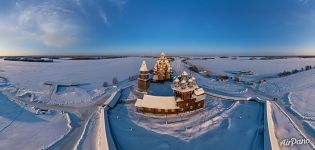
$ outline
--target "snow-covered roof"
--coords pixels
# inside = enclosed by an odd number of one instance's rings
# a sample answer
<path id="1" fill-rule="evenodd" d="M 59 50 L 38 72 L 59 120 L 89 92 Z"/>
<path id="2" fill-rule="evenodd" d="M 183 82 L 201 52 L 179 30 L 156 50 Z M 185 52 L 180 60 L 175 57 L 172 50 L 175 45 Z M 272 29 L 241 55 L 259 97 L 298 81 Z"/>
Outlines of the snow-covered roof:
<path id="1" fill-rule="evenodd" d="M 177 109 L 178 107 L 176 105 L 175 97 L 171 96 L 160 96 L 144 95 L 143 99 L 137 99 L 136 103 L 135 104 L 136 107 L 155 108 L 158 109 Z"/>
<path id="2" fill-rule="evenodd" d="M 160 55 L 162 56 L 165 56 L 165 53 L 163 52 L 162 51 Z"/>
<path id="3" fill-rule="evenodd" d="M 196 85 L 191 86 L 193 87 L 185 87 L 183 90 L 182 87 L 177 87 L 173 85 L 172 84 L 172 89 L 179 92 L 186 92 L 193 91 L 197 88 L 199 87 Z"/>
<path id="4" fill-rule="evenodd" d="M 179 79 L 177 78 L 173 81 L 175 82 L 179 82 Z"/>
<path id="5" fill-rule="evenodd" d="M 182 84 L 186 83 L 186 80 L 182 80 L 181 82 Z"/>
<path id="6" fill-rule="evenodd" d="M 188 76 L 188 73 L 184 70 L 181 75 L 184 76 Z"/>
<path id="7" fill-rule="evenodd" d="M 198 96 L 199 95 L 201 95 L 205 93 L 203 89 L 204 88 L 198 88 L 194 90 L 194 94 Z"/>
<path id="8" fill-rule="evenodd" d="M 147 64 L 146 66 L 146 62 L 147 61 L 143 60 L 140 68 L 140 71 L 148 71 Z"/>

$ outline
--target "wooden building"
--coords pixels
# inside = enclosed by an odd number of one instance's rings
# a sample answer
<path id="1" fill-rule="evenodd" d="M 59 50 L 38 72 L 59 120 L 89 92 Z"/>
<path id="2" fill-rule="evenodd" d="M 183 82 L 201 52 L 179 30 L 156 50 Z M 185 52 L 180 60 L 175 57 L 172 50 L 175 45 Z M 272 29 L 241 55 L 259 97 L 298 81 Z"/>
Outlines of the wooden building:
<path id="1" fill-rule="evenodd" d="M 171 69 L 172 69 L 169 61 L 163 52 L 162 52 L 159 59 L 156 61 L 153 71 L 154 71 L 153 80 L 155 82 L 159 82 L 167 80 L 170 80 L 171 78 Z"/>
<path id="2" fill-rule="evenodd" d="M 142 113 L 159 114 L 176 114 L 193 111 L 204 107 L 205 93 L 203 89 L 198 87 L 195 77 L 189 76 L 188 75 L 185 71 L 179 76 L 174 79 L 172 87 L 174 94 L 174 96 L 160 96 L 144 95 L 143 99 L 137 99 L 136 103 L 135 104 L 137 111 Z"/>
<path id="3" fill-rule="evenodd" d="M 179 112 L 184 112 L 191 111 L 205 107 L 204 106 L 205 94 L 203 89 L 198 87 L 195 77 L 189 76 L 188 75 L 186 71 L 183 71 L 181 75 L 177 77 L 176 78 L 173 82 L 173 86 L 172 87 L 176 101 L 177 105 L 180 109 L 179 108 Z"/>
<path id="4" fill-rule="evenodd" d="M 141 66 L 139 70 L 140 72 L 138 79 L 138 91 L 143 92 L 147 92 L 147 90 L 149 86 L 149 71 L 146 64 L 145 60 L 143 60 Z"/>

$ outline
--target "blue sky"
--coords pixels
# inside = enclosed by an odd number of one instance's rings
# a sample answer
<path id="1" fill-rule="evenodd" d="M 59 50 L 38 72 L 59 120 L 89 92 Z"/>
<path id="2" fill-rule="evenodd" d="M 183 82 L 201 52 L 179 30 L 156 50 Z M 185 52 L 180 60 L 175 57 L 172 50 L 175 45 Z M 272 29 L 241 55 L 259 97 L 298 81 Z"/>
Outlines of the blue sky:
<path id="1" fill-rule="evenodd" d="M 315 0 L 194 0 L 66 0 L 1 0 L 0 5 L 0 55 L 39 55 L 48 54 L 52 55 L 73 54 L 154 54 L 163 51 L 170 54 L 210 54 L 243 55 L 277 55 L 282 54 L 315 55 Z"/>

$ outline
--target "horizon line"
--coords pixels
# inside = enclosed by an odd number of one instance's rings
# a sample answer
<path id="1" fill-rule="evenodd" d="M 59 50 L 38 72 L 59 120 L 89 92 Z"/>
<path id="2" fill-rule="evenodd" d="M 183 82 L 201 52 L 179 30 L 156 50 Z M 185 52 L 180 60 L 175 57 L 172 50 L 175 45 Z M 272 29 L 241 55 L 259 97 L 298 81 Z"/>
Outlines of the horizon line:
<path id="1" fill-rule="evenodd" d="M 120 54 L 38 54 L 14 55 L 0 55 L 0 57 L 100 57 L 104 56 L 111 57 L 156 57 L 160 55 L 159 53 L 157 54 L 134 54 L 122 53 Z M 304 55 L 298 54 L 267 54 L 262 55 L 258 54 L 250 54 L 246 55 L 242 54 L 239 55 L 235 54 L 207 54 L 203 53 L 195 54 L 167 54 L 166 52 L 166 56 L 173 57 L 189 56 L 198 57 L 315 57 L 315 55 L 313 54 L 302 54 Z"/>

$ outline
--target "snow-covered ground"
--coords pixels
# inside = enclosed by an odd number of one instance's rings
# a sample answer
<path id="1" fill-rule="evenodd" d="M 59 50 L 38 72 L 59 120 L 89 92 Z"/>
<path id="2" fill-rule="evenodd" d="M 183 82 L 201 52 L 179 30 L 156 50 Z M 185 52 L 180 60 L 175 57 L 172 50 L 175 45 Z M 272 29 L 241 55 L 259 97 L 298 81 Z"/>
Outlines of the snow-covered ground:
<path id="1" fill-rule="evenodd" d="M 141 62 L 144 58 L 140 57 L 128 57 L 124 58 L 97 60 L 56 60 L 52 63 L 18 62 L 0 60 L 0 149 L 39 149 L 47 147 L 51 149 L 57 148 L 66 149 L 94 149 L 103 148 L 107 143 L 100 140 L 106 139 L 104 125 L 100 106 L 107 105 L 105 101 L 111 98 L 118 89 L 123 89 L 120 99 L 126 101 L 107 111 L 110 129 L 118 147 L 124 149 L 234 149 L 240 150 L 255 149 L 261 149 L 263 145 L 263 104 L 254 101 L 242 102 L 218 100 L 207 96 L 204 109 L 188 114 L 177 116 L 152 116 L 136 113 L 133 102 L 137 97 L 132 92 L 132 87 L 126 89 L 122 88 L 137 84 L 135 82 L 127 82 L 128 76 L 138 75 Z M 260 97 L 262 101 L 276 97 L 279 101 L 273 102 L 282 106 L 286 115 L 273 105 L 273 117 L 275 125 L 276 136 L 278 140 L 294 137 L 299 138 L 305 135 L 311 139 L 315 140 L 315 111 L 314 107 L 315 89 L 315 69 L 298 73 L 285 77 L 277 77 L 267 78 L 267 82 L 258 86 L 250 86 L 242 82 L 238 83 L 231 80 L 220 82 L 197 73 L 193 73 L 199 85 L 207 92 L 233 97 Z M 235 71 L 254 71 L 254 75 L 247 77 L 253 79 L 260 79 L 286 70 L 299 69 L 307 65 L 315 66 L 315 58 L 293 58 L 269 60 L 251 60 L 247 57 L 236 57 L 236 59 L 215 57 L 215 59 L 191 59 L 192 63 L 218 74 L 230 74 Z M 149 92 L 159 95 L 172 95 L 169 88 L 164 88 L 164 84 L 152 84 Z M 175 74 L 183 70 L 189 71 L 178 56 L 172 64 Z M 51 113 L 46 115 L 36 115 L 35 107 L 49 108 Z M 153 67 L 155 59 L 145 57 L 149 70 Z M 117 77 L 120 82 L 116 87 L 110 85 L 113 77 Z M 293 147 L 293 149 L 309 149 L 306 145 Z M 110 86 L 103 88 L 103 82 L 108 82 Z M 291 147 L 281 147 L 281 149 L 291 149 Z M 61 113 L 63 111 L 70 113 Z"/>
<path id="2" fill-rule="evenodd" d="M 236 59 L 215 57 L 215 59 L 209 59 L 205 60 L 199 59 L 195 59 L 191 60 L 193 64 L 206 68 L 212 72 L 219 74 L 230 74 L 231 72 L 238 71 L 252 71 L 257 75 L 268 75 L 282 72 L 285 70 L 290 71 L 294 69 L 300 69 L 301 67 L 305 67 L 306 65 L 310 65 L 314 66 L 315 64 L 315 58 L 295 58 L 279 59 L 261 60 L 257 59 L 255 60 L 251 60 L 247 57 L 234 57 L 238 59 Z"/>
<path id="3" fill-rule="evenodd" d="M 315 111 L 314 107 L 315 103 L 314 98 L 315 100 L 315 77 L 314 79 L 315 74 L 315 70 L 310 70 L 308 71 L 307 71 L 296 74 L 281 78 L 273 79 L 269 80 L 267 84 L 262 85 L 259 89 L 264 92 L 274 96 L 275 97 L 282 98 L 285 103 L 290 106 L 291 109 L 296 112 L 296 115 L 300 115 L 302 118 L 311 120 L 315 121 Z"/>
<path id="4" fill-rule="evenodd" d="M 147 60 L 148 67 L 152 68 L 154 62 L 153 58 L 131 57 L 123 58 L 97 60 L 56 60 L 52 63 L 25 62 L 15 61 L 6 61 L 2 59 L 0 61 L 0 65 L 2 70 L 0 73 L 0 77 L 5 77 L 11 82 L 11 86 L 16 89 L 17 93 L 21 96 L 29 94 L 30 95 L 34 94 L 33 101 L 39 101 L 47 103 L 68 104 L 73 105 L 83 103 L 87 103 L 94 97 L 101 95 L 105 92 L 105 88 L 103 87 L 103 83 L 106 82 L 110 85 L 114 76 L 120 81 L 126 80 L 130 76 L 138 75 L 140 64 L 143 59 Z M 73 83 L 76 86 L 66 86 Z"/>
<path id="5" fill-rule="evenodd" d="M 299 91 L 293 92 L 288 95 L 289 100 L 292 105 L 292 109 L 293 109 L 300 113 L 300 115 L 307 119 L 309 119 L 315 121 L 315 112 L 314 107 L 315 101 L 314 103 L 315 93 L 315 88 L 312 88 L 308 89 L 304 89 Z"/>
<path id="6" fill-rule="evenodd" d="M 273 105 L 272 106 L 272 111 L 275 128 L 275 133 L 277 137 L 279 145 L 280 145 L 281 149 L 282 150 L 310 150 L 312 149 L 309 144 L 293 145 L 284 145 L 286 144 L 281 145 L 281 142 L 286 139 L 292 140 L 290 139 L 292 138 L 301 139 L 305 139 L 301 134 L 290 121 L 280 110 L 277 106 Z"/>
<path id="7" fill-rule="evenodd" d="M 70 129 L 66 118 L 66 114 L 62 114 L 59 112 L 52 112 L 48 115 L 37 115 L 26 108 L 22 107 L 8 99 L 8 98 L 0 92 L 0 149 L 41 149 L 48 145 L 52 144 L 61 138 L 68 133 Z"/>
<path id="8" fill-rule="evenodd" d="M 256 94 L 253 96 L 264 97 L 270 99 L 277 98 L 280 105 L 284 105 L 289 116 L 275 115 L 274 118 L 280 120 L 289 119 L 286 117 L 290 117 L 301 129 L 300 131 L 294 131 L 298 134 L 305 134 L 313 143 L 315 136 L 315 130 L 314 126 L 315 118 L 314 100 L 315 96 L 313 93 L 315 93 L 315 70 L 308 70 L 284 77 L 277 77 L 276 74 L 285 70 L 290 71 L 294 69 L 299 69 L 308 65 L 314 66 L 315 62 L 315 58 L 293 58 L 269 60 L 249 60 L 249 58 L 245 58 L 237 57 L 237 59 L 221 58 L 216 57 L 215 59 L 201 60 L 203 59 L 192 59 L 191 62 L 196 65 L 203 67 L 212 72 L 218 74 L 231 74 L 231 72 L 242 71 L 253 71 L 255 75 L 243 76 L 243 78 L 253 79 L 256 81 L 268 76 L 266 83 L 250 87 L 245 85 L 237 84 L 231 81 L 218 82 L 213 79 L 198 78 L 201 85 L 207 83 L 203 87 L 215 93 L 229 95 L 238 94 L 250 96 L 250 94 Z M 283 132 L 276 130 L 278 139 L 280 141 L 284 138 L 291 138 L 295 136 L 288 132 Z M 298 147 L 294 149 L 302 149 L 304 146 Z M 293 126 L 291 122 L 287 126 Z M 278 123 L 279 130 L 281 128 Z M 291 149 L 290 148 L 282 148 L 284 149 Z M 236 92 L 238 91 L 244 91 L 242 92 Z M 288 127 L 282 127 L 285 128 L 290 128 Z"/>
<path id="9" fill-rule="evenodd" d="M 207 89 L 207 90 L 211 90 L 212 92 L 220 94 L 237 95 L 245 94 L 247 92 L 247 88 L 228 82 L 220 82 L 214 79 L 207 79 L 202 76 L 201 75 L 188 70 L 188 68 L 184 66 L 180 59 L 175 59 L 177 60 L 172 63 L 173 70 L 178 73 L 179 72 L 180 73 L 184 70 L 192 74 L 193 74 L 194 77 L 196 77 L 199 87 L 200 86 Z M 210 67 L 211 65 L 206 61 L 208 60 L 197 60 L 200 61 L 204 61 L 199 63 L 203 65 L 204 66 L 208 66 L 210 70 L 211 69 Z M 222 58 L 217 58 L 220 59 Z"/>
<path id="10" fill-rule="evenodd" d="M 139 114 L 135 112 L 135 108 L 133 104 L 118 104 L 114 109 L 110 111 L 109 116 L 113 134 L 120 148 L 125 149 L 206 149 L 210 147 L 214 147 L 217 149 L 249 149 L 262 147 L 263 140 L 262 139 L 261 129 L 263 121 L 262 104 L 254 102 L 249 102 L 242 104 L 238 102 L 226 101 L 218 101 L 208 98 L 206 102 L 205 109 L 189 114 L 185 114 L 180 116 L 160 116 L 156 117 Z M 125 92 L 121 99 L 128 99 L 128 97 L 133 97 L 132 93 Z"/>
<path id="11" fill-rule="evenodd" d="M 0 73 L 0 91 L 3 96 L 12 98 L 12 102 L 1 97 L 0 115 L 1 139 L 1 144 L 0 149 L 24 149 L 39 149 L 43 148 L 56 149 L 63 148 L 61 149 L 84 148 L 93 147 L 97 149 L 103 147 L 101 142 L 97 142 L 93 139 L 99 139 L 89 132 L 92 128 L 94 133 L 98 133 L 101 129 L 99 123 L 95 123 L 94 112 L 116 89 L 114 86 L 102 87 L 104 81 L 110 84 L 113 77 L 117 77 L 119 81 L 127 80 L 129 76 L 137 75 L 138 71 L 139 65 L 143 58 L 139 57 L 129 57 L 123 59 L 93 60 L 85 61 L 57 60 L 53 63 L 45 63 L 17 62 L 0 60 L 0 65 L 2 70 Z M 36 115 L 38 107 L 49 109 L 50 114 L 46 115 Z M 153 63 L 147 58 L 148 66 L 152 67 Z M 63 111 L 74 113 L 68 117 L 67 113 L 60 113 Z M 19 144 L 14 144 L 18 141 L 23 141 Z"/>

